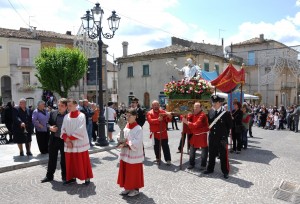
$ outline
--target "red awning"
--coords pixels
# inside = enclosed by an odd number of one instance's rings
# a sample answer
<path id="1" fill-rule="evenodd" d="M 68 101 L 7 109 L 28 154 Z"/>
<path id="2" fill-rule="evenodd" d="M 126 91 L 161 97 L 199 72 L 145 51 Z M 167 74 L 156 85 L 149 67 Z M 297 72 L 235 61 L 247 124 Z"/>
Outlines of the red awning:
<path id="1" fill-rule="evenodd" d="M 239 71 L 234 68 L 232 64 L 229 64 L 228 66 L 215 80 L 211 81 L 211 84 L 217 88 L 219 90 L 226 93 L 230 93 L 232 91 L 240 84 L 244 84 L 245 82 L 245 71 L 246 70 L 242 69 Z"/>

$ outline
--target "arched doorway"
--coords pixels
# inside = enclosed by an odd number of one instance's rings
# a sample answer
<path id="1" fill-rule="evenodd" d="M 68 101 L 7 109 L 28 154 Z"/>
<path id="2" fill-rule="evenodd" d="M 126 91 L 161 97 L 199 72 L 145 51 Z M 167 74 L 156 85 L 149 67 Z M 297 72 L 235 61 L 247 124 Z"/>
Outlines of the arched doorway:
<path id="1" fill-rule="evenodd" d="M 151 108 L 150 107 L 150 96 L 148 92 L 145 92 L 144 95 L 144 107 L 147 109 Z"/>
<path id="2" fill-rule="evenodd" d="M 8 76 L 2 76 L 1 79 L 1 94 L 3 103 L 5 104 L 10 101 L 12 101 L 12 97 L 11 84 L 11 78 Z"/>

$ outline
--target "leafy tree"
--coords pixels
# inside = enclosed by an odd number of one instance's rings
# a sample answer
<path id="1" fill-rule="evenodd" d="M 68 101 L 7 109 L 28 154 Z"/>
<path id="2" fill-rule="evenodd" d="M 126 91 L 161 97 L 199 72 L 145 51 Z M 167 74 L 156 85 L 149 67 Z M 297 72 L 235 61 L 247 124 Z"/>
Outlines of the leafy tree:
<path id="1" fill-rule="evenodd" d="M 62 97 L 67 97 L 68 93 L 72 86 L 77 85 L 78 81 L 83 77 L 87 70 L 87 60 L 85 56 L 78 49 L 62 48 L 57 49 L 55 48 L 44 48 L 36 59 L 35 62 L 37 69 L 37 74 L 35 75 L 38 79 L 42 86 L 41 87 L 42 89 L 52 91 L 58 93 Z"/>

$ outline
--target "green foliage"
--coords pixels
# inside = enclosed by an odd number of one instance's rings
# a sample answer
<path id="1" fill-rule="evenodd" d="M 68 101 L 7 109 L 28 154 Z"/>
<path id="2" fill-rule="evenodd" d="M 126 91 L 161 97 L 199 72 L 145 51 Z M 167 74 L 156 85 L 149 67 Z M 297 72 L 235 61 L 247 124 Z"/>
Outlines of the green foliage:
<path id="1" fill-rule="evenodd" d="M 36 59 L 35 62 L 37 69 L 37 74 L 35 75 L 38 79 L 42 86 L 40 88 L 54 92 L 58 93 L 62 97 L 68 97 L 68 92 L 72 86 L 76 85 L 81 78 L 83 77 L 87 70 L 87 60 L 85 56 L 78 49 L 62 48 L 57 49 L 55 48 L 44 48 Z"/>

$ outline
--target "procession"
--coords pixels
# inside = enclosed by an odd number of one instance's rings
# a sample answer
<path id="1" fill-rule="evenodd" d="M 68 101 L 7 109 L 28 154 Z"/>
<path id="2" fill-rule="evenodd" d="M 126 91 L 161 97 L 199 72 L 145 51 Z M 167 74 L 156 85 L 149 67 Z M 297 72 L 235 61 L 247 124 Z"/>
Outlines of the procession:
<path id="1" fill-rule="evenodd" d="M 172 162 L 172 156 L 177 158 L 178 154 L 171 154 L 168 139 L 168 123 L 172 121 L 174 117 L 178 117 L 182 126 L 181 135 L 178 135 L 179 142 L 178 153 L 180 153 L 180 169 L 182 169 L 182 156 L 186 142 L 189 164 L 186 169 L 191 170 L 195 168 L 195 164 L 199 162 L 203 175 L 214 173 L 216 160 L 219 160 L 224 179 L 228 179 L 230 175 L 229 153 L 246 154 L 248 137 L 253 137 L 251 128 L 254 124 L 263 127 L 270 127 L 275 124 L 268 120 L 267 126 L 263 108 L 257 112 L 250 103 L 238 101 L 243 97 L 233 99 L 231 104 L 225 103 L 225 99 L 215 94 L 211 84 L 222 80 L 223 74 L 210 83 L 201 78 L 201 70 L 194 65 L 192 58 L 187 58 L 188 65 L 181 69 L 174 68 L 184 75 L 181 83 L 186 82 L 197 85 L 204 81 L 208 85 L 191 93 L 195 89 L 191 88 L 184 94 L 190 95 L 190 99 L 182 99 L 171 96 L 170 89 L 166 90 L 170 96 L 168 109 L 174 110 L 164 110 L 160 105 L 159 101 L 155 100 L 151 103 L 152 108 L 147 112 L 141 108 L 138 98 L 132 98 L 130 106 L 123 111 L 114 109 L 114 105 L 111 101 L 101 110 L 97 104 L 91 103 L 86 99 L 78 101 L 71 98 L 61 98 L 57 100 L 57 104 L 49 105 L 49 101 L 39 101 L 36 109 L 32 111 L 26 107 L 26 99 L 21 99 L 18 105 L 13 107 L 11 101 L 4 110 L 5 124 L 10 131 L 9 142 L 17 143 L 20 157 L 24 157 L 23 143 L 28 157 L 34 156 L 30 150 L 33 132 L 35 132 L 39 149 L 41 154 L 48 154 L 48 165 L 45 178 L 41 179 L 41 183 L 53 182 L 59 153 L 62 184 L 67 187 L 82 180 L 87 187 L 92 181 L 93 177 L 98 176 L 93 173 L 88 151 L 95 145 L 98 138 L 98 123 L 97 119 L 104 109 L 103 113 L 106 120 L 107 132 L 107 140 L 111 143 L 117 142 L 115 148 L 119 149 L 119 171 L 116 182 L 123 190 L 119 195 L 133 197 L 139 195 L 140 191 L 144 186 L 144 169 L 143 162 L 147 153 L 144 148 L 142 129 L 146 121 L 149 125 L 149 138 L 152 142 L 155 155 L 154 164 L 171 166 Z M 299 117 L 298 108 L 289 115 L 294 115 L 295 127 L 298 126 L 297 121 Z M 113 139 L 114 125 L 118 125 L 121 131 Z M 240 84 L 244 84 L 242 70 L 237 75 L 240 80 Z M 217 89 L 223 89 L 231 85 L 222 83 Z M 297 133 L 297 128 L 291 127 L 294 122 L 290 120 L 288 128 L 293 128 Z M 209 97 L 201 98 L 203 93 L 210 93 Z M 196 156 L 197 150 L 201 152 L 201 157 Z M 270 110 L 268 113 L 272 114 L 276 111 Z M 232 68 L 232 64 L 228 64 L 228 68 Z M 175 120 L 177 130 L 178 128 L 177 121 Z M 230 89 L 236 89 L 235 85 Z M 231 111 L 227 109 L 231 105 Z M 260 113 L 259 118 L 256 114 Z"/>
<path id="2" fill-rule="evenodd" d="M 106 1 L 80 0 L 73 1 L 55 0 L 51 2 L 35 1 L 4 0 L 0 2 L 0 183 L 0 204 L 51 204 L 62 203 L 145 204 L 238 203 L 295 204 L 300 203 L 300 154 L 299 129 L 300 107 L 300 23 L 300 0 L 289 0 L 274 2 L 270 0 L 237 2 L 230 0 L 225 2 L 213 0 L 209 1 L 158 0 L 144 1 L 129 0 L 125 1 L 117 0 Z"/>

